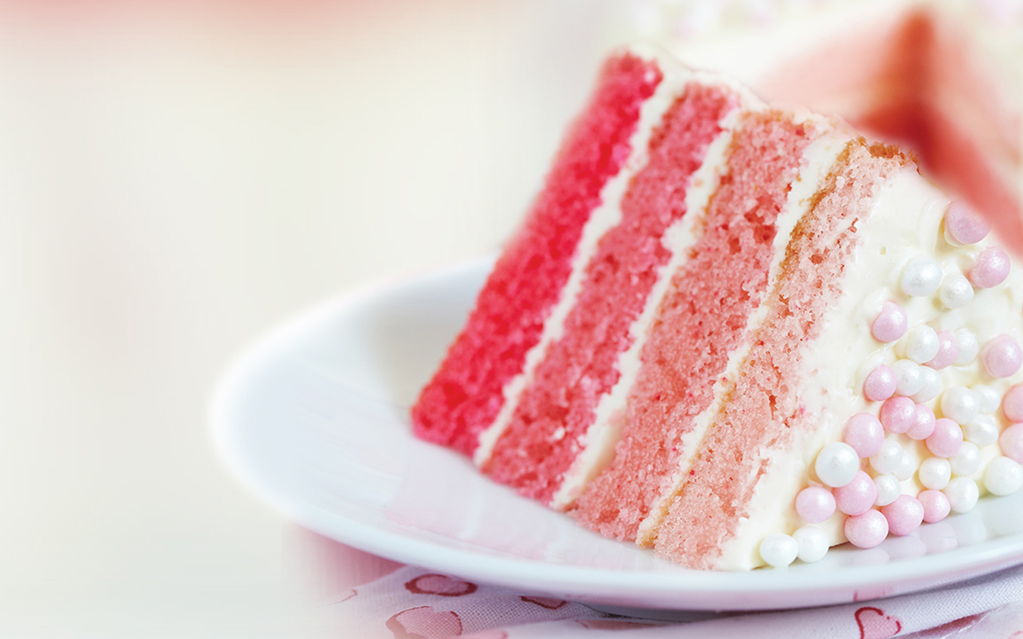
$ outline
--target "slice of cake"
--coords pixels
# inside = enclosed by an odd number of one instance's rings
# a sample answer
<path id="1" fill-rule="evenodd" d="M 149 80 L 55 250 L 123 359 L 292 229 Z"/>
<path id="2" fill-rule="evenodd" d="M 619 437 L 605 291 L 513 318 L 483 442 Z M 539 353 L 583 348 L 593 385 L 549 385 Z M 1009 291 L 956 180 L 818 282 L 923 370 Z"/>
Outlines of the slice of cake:
<path id="1" fill-rule="evenodd" d="M 986 212 L 1011 252 L 1023 255 L 1023 4 L 1017 0 L 831 0 L 795 3 L 783 0 L 631 0 L 612 4 L 605 20 L 608 42 L 655 41 L 691 65 L 721 72 L 741 80 L 766 99 L 805 106 L 819 113 L 838 115 L 864 133 L 913 149 L 926 172 L 940 181 L 945 191 L 965 198 Z"/>
<path id="2" fill-rule="evenodd" d="M 570 130 L 540 195 L 495 266 L 465 327 L 411 413 L 416 435 L 469 454 L 482 472 L 612 538 L 633 541 L 693 569 L 740 569 L 813 560 L 846 539 L 863 548 L 973 506 L 980 492 L 1011 492 L 1023 484 L 1023 440 L 1009 423 L 1023 420 L 1015 405 L 1023 336 L 1023 281 L 981 217 L 959 203 L 953 204 L 919 174 L 913 160 L 891 146 L 864 141 L 832 119 L 769 106 L 727 79 L 686 69 L 653 53 L 632 49 L 615 54 L 605 65 L 590 103 Z"/>

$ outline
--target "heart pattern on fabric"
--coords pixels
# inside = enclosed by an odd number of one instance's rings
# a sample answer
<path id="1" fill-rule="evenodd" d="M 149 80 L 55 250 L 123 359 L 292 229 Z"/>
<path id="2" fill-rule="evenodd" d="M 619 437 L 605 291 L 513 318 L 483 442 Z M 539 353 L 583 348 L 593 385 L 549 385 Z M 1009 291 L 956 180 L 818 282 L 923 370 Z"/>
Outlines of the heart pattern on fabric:
<path id="1" fill-rule="evenodd" d="M 439 574 L 423 574 L 405 583 L 406 590 L 415 594 L 426 594 L 450 597 L 458 597 L 474 593 L 478 588 L 476 584 Z"/>
<path id="2" fill-rule="evenodd" d="M 388 619 L 385 625 L 394 635 L 395 639 L 436 639 L 461 635 L 462 629 L 461 620 L 456 613 L 449 611 L 437 611 L 427 605 L 402 611 Z"/>
<path id="3" fill-rule="evenodd" d="M 876 607 L 862 607 L 855 612 L 855 619 L 860 631 L 860 639 L 887 639 L 896 635 L 901 631 L 901 622 L 898 618 L 888 615 L 882 610 Z"/>
<path id="4" fill-rule="evenodd" d="M 555 610 L 567 605 L 567 601 L 559 599 L 531 596 L 520 596 L 520 600 L 531 603 L 550 610 Z"/>

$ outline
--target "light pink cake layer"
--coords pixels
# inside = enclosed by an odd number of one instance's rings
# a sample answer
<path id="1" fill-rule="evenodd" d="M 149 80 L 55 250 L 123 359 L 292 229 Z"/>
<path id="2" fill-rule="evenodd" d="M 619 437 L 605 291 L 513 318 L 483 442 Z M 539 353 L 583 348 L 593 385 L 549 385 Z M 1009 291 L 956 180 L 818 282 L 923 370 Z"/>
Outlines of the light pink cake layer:
<path id="1" fill-rule="evenodd" d="M 764 322 L 751 338 L 755 346 L 738 371 L 733 389 L 703 442 L 690 473 L 668 501 L 670 505 L 657 533 L 655 552 L 685 566 L 702 569 L 714 568 L 721 554 L 722 544 L 730 540 L 741 518 L 745 517 L 757 483 L 767 470 L 772 451 L 786 451 L 798 430 L 816 428 L 816 417 L 802 410 L 797 394 L 805 380 L 800 378 L 801 353 L 812 347 L 820 329 L 819 321 L 840 296 L 843 268 L 858 240 L 855 222 L 849 225 L 848 218 L 860 219 L 867 214 L 881 184 L 902 167 L 906 160 L 890 147 L 878 145 L 868 148 L 858 141 L 850 143 L 813 201 L 811 210 L 796 226 L 781 268 L 782 276 L 765 301 L 770 310 Z"/>
<path id="2" fill-rule="evenodd" d="M 796 125 L 774 111 L 746 114 L 735 134 L 728 161 L 728 170 L 709 205 L 704 234 L 693 249 L 691 260 L 674 276 L 670 294 L 665 298 L 641 355 L 642 367 L 629 397 L 625 427 L 611 464 L 589 484 L 572 513 L 579 521 L 602 534 L 619 539 L 635 539 L 638 528 L 677 466 L 682 438 L 692 430 L 695 418 L 712 403 L 714 382 L 724 372 L 731 352 L 745 339 L 747 319 L 763 298 L 774 253 L 777 217 L 786 204 L 788 191 L 803 161 L 803 152 L 814 136 L 808 125 Z"/>
<path id="3" fill-rule="evenodd" d="M 595 255 L 587 267 L 582 292 L 565 322 L 562 338 L 552 343 L 532 382 L 523 395 L 506 431 L 498 441 L 485 470 L 497 481 L 514 486 L 520 493 L 549 503 L 582 447 L 581 440 L 594 420 L 599 399 L 619 380 L 618 356 L 632 345 L 631 326 L 639 316 L 663 266 L 672 255 L 661 239 L 666 229 L 686 214 L 686 194 L 692 174 L 700 167 L 711 141 L 721 132 L 720 120 L 738 104 L 735 94 L 693 82 L 671 106 L 650 139 L 648 164 L 634 177 L 621 203 L 622 221 L 600 240 Z"/>

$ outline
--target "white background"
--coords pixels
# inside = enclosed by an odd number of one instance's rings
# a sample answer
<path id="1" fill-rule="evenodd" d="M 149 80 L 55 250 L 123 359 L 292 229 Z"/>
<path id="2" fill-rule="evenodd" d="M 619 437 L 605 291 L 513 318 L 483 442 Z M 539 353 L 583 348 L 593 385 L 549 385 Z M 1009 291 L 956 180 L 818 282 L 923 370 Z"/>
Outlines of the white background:
<path id="1" fill-rule="evenodd" d="M 600 13 L 592 2 L 452 1 L 310 2 L 277 2 L 157 5 L 45 3 L 46 7 L 4 5 L 0 17 L 0 569 L 0 637 L 195 637 L 304 636 L 330 631 L 317 619 L 312 595 L 330 548 L 257 503 L 221 465 L 211 445 L 207 413 L 215 381 L 231 360 L 260 334 L 310 305 L 368 281 L 404 276 L 485 253 L 507 236 L 536 190 L 565 123 L 582 102 L 596 68 Z"/>

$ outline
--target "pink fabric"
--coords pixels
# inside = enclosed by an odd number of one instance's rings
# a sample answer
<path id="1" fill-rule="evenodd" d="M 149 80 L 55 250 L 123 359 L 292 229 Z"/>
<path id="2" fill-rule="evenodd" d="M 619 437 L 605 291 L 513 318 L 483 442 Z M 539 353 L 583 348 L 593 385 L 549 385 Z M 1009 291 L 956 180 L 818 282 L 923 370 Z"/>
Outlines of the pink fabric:
<path id="1" fill-rule="evenodd" d="M 617 639 L 692 639 L 745 636 L 754 639 L 809 637 L 825 639 L 883 639 L 897 636 L 911 639 L 970 638 L 1023 639 L 1023 566 L 930 592 L 824 608 L 758 613 L 685 613 L 685 620 L 671 623 L 604 614 L 578 603 L 525 594 L 406 566 L 337 594 L 329 605 L 335 618 L 344 619 L 347 630 L 364 639 L 437 639 L 451 637 L 478 639 L 598 638 L 611 635 Z M 353 562 L 364 566 L 373 561 Z"/>

